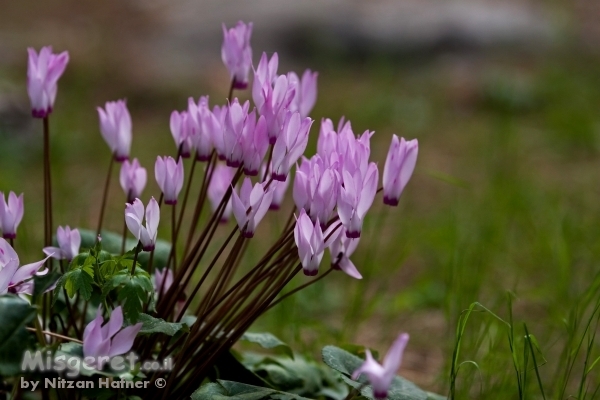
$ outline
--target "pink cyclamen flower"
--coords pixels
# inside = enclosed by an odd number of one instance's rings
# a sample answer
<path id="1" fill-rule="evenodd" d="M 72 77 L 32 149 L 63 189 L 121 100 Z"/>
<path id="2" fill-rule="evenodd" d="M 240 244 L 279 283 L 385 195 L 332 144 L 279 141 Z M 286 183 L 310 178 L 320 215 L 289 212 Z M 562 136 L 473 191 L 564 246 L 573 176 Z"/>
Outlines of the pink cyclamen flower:
<path id="1" fill-rule="evenodd" d="M 240 190 L 239 196 L 234 190 L 232 194 L 232 203 L 233 213 L 240 229 L 244 236 L 248 238 L 252 238 L 258 224 L 266 214 L 271 204 L 273 196 L 273 190 L 266 191 L 262 183 L 256 183 L 253 188 L 250 178 L 245 178 Z"/>
<path id="2" fill-rule="evenodd" d="M 323 232 L 319 222 L 314 223 L 302 208 L 299 215 L 296 219 L 296 224 L 294 230 L 294 236 L 299 256 L 305 275 L 309 276 L 313 276 L 317 275 L 319 266 L 324 254 L 325 249 L 329 246 L 335 234 L 333 227 Z"/>
<path id="3" fill-rule="evenodd" d="M 272 84 L 264 81 L 262 90 L 264 101 L 262 105 L 259 109 L 260 115 L 264 116 L 266 121 L 270 145 L 275 143 L 282 130 L 288 109 L 294 99 L 295 93 L 295 86 L 291 80 L 285 75 L 281 75 L 276 78 Z"/>
<path id="4" fill-rule="evenodd" d="M 144 218 L 144 206 L 141 200 L 136 198 L 132 204 L 128 203 L 126 204 L 125 213 L 125 218 L 126 224 L 129 230 L 142 244 L 144 251 L 152 251 L 155 247 L 157 236 L 157 230 L 160 218 L 160 210 L 157 201 L 152 197 L 148 203 L 145 212 L 145 226 L 141 225 Z"/>
<path id="5" fill-rule="evenodd" d="M 147 182 L 147 172 L 145 168 L 141 167 L 137 158 L 134 158 L 132 162 L 126 160 L 122 163 L 120 171 L 120 184 L 127 197 L 127 202 L 132 203 L 134 199 L 140 197 L 143 190 Z"/>
<path id="6" fill-rule="evenodd" d="M 318 154 L 309 159 L 304 158 L 301 164 L 296 171 L 293 188 L 293 198 L 298 209 L 304 208 L 308 213 L 314 223 L 318 219 L 323 226 L 327 224 L 336 205 L 339 182 L 337 171 L 328 167 Z"/>
<path id="7" fill-rule="evenodd" d="M 57 92 L 57 84 L 58 80 L 63 73 L 69 60 L 69 55 L 67 51 L 58 54 L 53 54 L 51 45 L 41 48 L 39 54 L 32 48 L 28 48 L 27 89 L 31 104 L 32 112 L 32 116 L 38 118 L 46 118 L 52 111 Z"/>
<path id="8" fill-rule="evenodd" d="M 121 162 L 129 158 L 132 139 L 132 122 L 130 114 L 127 108 L 125 100 L 120 100 L 112 102 L 107 102 L 104 109 L 97 107 L 100 121 L 100 128 L 102 136 L 110 148 L 116 161 Z"/>
<path id="9" fill-rule="evenodd" d="M 290 106 L 290 110 L 295 111 L 299 111 L 302 117 L 308 117 L 316 102 L 317 94 L 317 81 L 318 73 L 307 69 L 303 74 L 301 79 L 293 72 L 288 73 L 288 79 L 295 88 L 295 95 L 291 105 Z"/>
<path id="10" fill-rule="evenodd" d="M 392 345 L 381 364 L 374 360 L 370 350 L 366 349 L 366 359 L 362 365 L 352 373 L 352 379 L 356 380 L 362 374 L 366 375 L 372 387 L 373 393 L 376 399 L 381 400 L 387 397 L 389 388 L 400 366 L 405 348 L 410 336 L 406 333 L 401 333 Z"/>
<path id="11" fill-rule="evenodd" d="M 183 162 L 181 157 L 177 163 L 171 156 L 163 157 L 158 156 L 155 165 L 155 179 L 164 196 L 165 203 L 169 205 L 173 205 L 177 203 L 177 198 L 183 186 L 184 177 Z"/>
<path id="12" fill-rule="evenodd" d="M 208 96 L 204 96 L 199 99 L 197 104 L 192 97 L 188 98 L 188 125 L 193 144 L 196 149 L 196 159 L 199 161 L 209 161 L 214 146 L 212 138 L 216 135 L 222 136 L 222 128 L 220 122 L 210 110 L 208 106 Z"/>
<path id="13" fill-rule="evenodd" d="M 343 225 L 346 229 L 346 236 L 349 238 L 356 238 L 360 237 L 364 217 L 371 206 L 377 191 L 378 175 L 378 170 L 375 163 L 369 163 L 364 179 L 358 169 L 351 174 L 348 170 L 343 170 L 343 185 L 339 185 L 338 204 L 338 214 Z"/>
<path id="14" fill-rule="evenodd" d="M 291 168 L 298 160 L 305 150 L 308 142 L 308 134 L 313 121 L 311 118 L 302 118 L 298 112 L 287 112 L 284 124 L 275 144 L 273 148 L 272 163 L 272 179 L 279 181 L 284 181 Z"/>
<path id="15" fill-rule="evenodd" d="M 47 255 L 60 260 L 65 259 L 70 262 L 79 252 L 81 241 L 81 236 L 78 229 L 72 229 L 68 226 L 64 227 L 60 226 L 57 229 L 57 234 L 56 236 L 59 247 L 48 246 L 43 249 L 43 252 Z"/>
<path id="16" fill-rule="evenodd" d="M 23 194 L 21 194 L 17 197 L 15 193 L 11 191 L 6 202 L 4 192 L 0 192 L 0 223 L 4 238 L 8 239 L 12 239 L 16 238 L 16 234 L 17 228 L 23 218 L 24 210 Z"/>
<path id="17" fill-rule="evenodd" d="M 418 142 L 416 138 L 407 142 L 404 138 L 398 139 L 398 135 L 393 135 L 392 140 L 385 163 L 383 175 L 384 203 L 393 206 L 397 206 L 402 192 L 410 179 L 414 170 L 418 153 Z"/>
<path id="18" fill-rule="evenodd" d="M 189 158 L 191 154 L 193 145 L 192 140 L 192 134 L 194 131 L 194 126 L 191 122 L 190 117 L 187 111 L 178 112 L 176 111 L 172 111 L 170 119 L 170 129 L 176 145 L 178 149 L 180 156 L 184 158 Z"/>
<path id="19" fill-rule="evenodd" d="M 222 164 L 217 164 L 214 169 L 207 190 L 207 195 L 213 212 L 217 212 L 216 211 L 226 193 L 231 186 L 232 181 L 235 175 L 236 169 Z M 222 214 L 220 222 L 225 223 L 229 220 L 232 210 L 232 203 L 231 198 L 228 201 Z"/>
<path id="20" fill-rule="evenodd" d="M 5 239 L 0 238 L 0 295 L 11 293 L 16 293 L 33 294 L 33 282 L 30 280 L 36 275 L 41 276 L 49 273 L 47 268 L 42 269 L 43 265 L 48 257 L 43 260 L 19 267 L 19 258 L 15 251 Z"/>
<path id="21" fill-rule="evenodd" d="M 244 131 L 248 131 L 253 132 L 256 121 L 255 112 L 248 114 L 249 104 L 247 100 L 242 106 L 239 102 L 237 98 L 227 107 L 224 119 L 223 130 L 222 134 L 223 140 L 222 154 L 225 158 L 228 166 L 236 168 L 240 166 L 243 161 L 244 151 Z"/>
<path id="22" fill-rule="evenodd" d="M 277 52 L 272 55 L 270 60 L 268 60 L 266 53 L 263 52 L 257 68 L 254 71 L 254 77 L 252 91 L 252 96 L 255 106 L 259 111 L 267 99 L 265 97 L 269 92 L 262 89 L 272 85 L 276 77 L 277 79 L 278 57 Z"/>
<path id="23" fill-rule="evenodd" d="M 222 47 L 222 60 L 228 69 L 231 77 L 233 87 L 237 89 L 245 89 L 248 84 L 248 76 L 252 63 L 252 49 L 250 45 L 250 40 L 252 32 L 252 23 L 246 24 L 239 20 L 236 26 L 228 30 L 223 23 L 224 40 Z"/>
<path id="24" fill-rule="evenodd" d="M 255 123 L 255 116 L 254 111 L 247 116 L 242 133 L 242 157 L 245 175 L 254 176 L 258 174 L 260 166 L 267 152 L 269 145 L 266 122 L 264 116 L 260 116 Z"/>
<path id="25" fill-rule="evenodd" d="M 84 360 L 89 357 L 95 360 L 90 364 L 102 370 L 102 363 L 99 357 L 112 357 L 124 354 L 131 350 L 136 336 L 142 327 L 142 323 L 123 328 L 123 313 L 120 305 L 112 311 L 108 322 L 103 325 L 104 320 L 102 316 L 102 306 L 99 306 L 96 317 L 85 328 L 83 336 L 83 348 Z"/>
<path id="26" fill-rule="evenodd" d="M 353 239 L 347 237 L 343 227 L 337 234 L 334 234 L 335 238 L 330 244 L 329 248 L 331 255 L 331 262 L 332 268 L 341 270 L 351 277 L 358 279 L 362 279 L 362 276 L 349 258 L 350 256 L 355 250 L 359 242 L 359 238 Z"/>

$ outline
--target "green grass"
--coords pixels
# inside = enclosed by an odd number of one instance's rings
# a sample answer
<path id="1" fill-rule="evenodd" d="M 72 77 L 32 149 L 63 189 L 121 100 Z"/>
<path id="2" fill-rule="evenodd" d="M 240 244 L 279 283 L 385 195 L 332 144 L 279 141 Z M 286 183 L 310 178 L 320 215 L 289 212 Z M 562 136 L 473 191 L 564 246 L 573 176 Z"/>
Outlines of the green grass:
<path id="1" fill-rule="evenodd" d="M 593 398 L 600 383 L 598 375 L 600 349 L 597 341 L 600 255 L 600 59 L 575 53 L 561 53 L 538 57 L 487 55 L 461 60 L 441 57 L 433 61 L 412 63 L 383 58 L 359 64 L 336 60 L 307 65 L 319 71 L 319 95 L 312 134 L 314 147 L 321 116 L 338 120 L 343 114 L 352 121 L 354 131 L 375 130 L 372 154 L 382 168 L 392 132 L 420 142 L 417 169 L 396 210 L 383 207 L 378 199 L 366 221 L 361 245 L 352 259 L 365 278 L 358 282 L 338 272 L 273 309 L 252 329 L 272 331 L 298 351 L 317 358 L 322 345 L 352 343 L 369 345 L 383 353 L 401 330 L 412 334 L 401 373 L 428 389 L 448 394 L 452 386 L 455 398 Z M 139 89 L 120 79 L 115 84 L 103 73 L 74 68 L 61 80 L 56 111 L 52 121 L 56 223 L 94 228 L 109 152 L 99 135 L 95 107 L 106 101 L 127 96 L 134 121 L 133 153 L 152 172 L 155 155 L 175 153 L 168 130 L 169 111 L 186 106 L 188 88 Z M 7 138 L 10 132 L 2 132 L 0 189 L 25 192 L 26 212 L 16 247 L 25 261 L 39 259 L 42 223 L 40 122 L 25 140 Z M 122 231 L 120 188 L 114 178 L 106 228 Z M 0 72 L 23 86 L 22 71 Z M 151 174 L 144 198 L 158 192 Z M 196 96 L 205 93 L 210 83 L 203 82 L 194 89 Z M 250 245 L 248 258 L 258 257 L 258 247 Z M 283 224 L 276 216 L 269 217 L 271 228 Z M 223 93 L 210 93 L 212 103 L 223 97 Z M 164 224 L 161 236 L 168 239 L 169 223 Z M 300 276 L 290 286 L 306 281 Z"/>

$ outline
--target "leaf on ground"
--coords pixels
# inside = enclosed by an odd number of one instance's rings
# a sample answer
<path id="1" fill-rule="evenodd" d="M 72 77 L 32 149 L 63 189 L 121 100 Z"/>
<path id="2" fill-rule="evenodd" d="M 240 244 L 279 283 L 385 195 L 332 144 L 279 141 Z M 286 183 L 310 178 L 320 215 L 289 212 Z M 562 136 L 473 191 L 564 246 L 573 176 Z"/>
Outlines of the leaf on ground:
<path id="1" fill-rule="evenodd" d="M 280 349 L 283 353 L 287 355 L 293 359 L 294 357 L 292 349 L 287 344 L 283 342 L 271 333 L 261 333 L 247 332 L 239 339 L 241 340 L 250 342 L 255 343 L 266 349 Z"/>
<path id="2" fill-rule="evenodd" d="M 140 314 L 138 321 L 143 323 L 142 327 L 140 331 L 141 334 L 162 333 L 167 335 L 172 336 L 181 331 L 189 332 L 189 329 L 187 325 L 183 323 L 177 323 L 167 322 L 162 319 L 155 318 L 147 314 Z"/>

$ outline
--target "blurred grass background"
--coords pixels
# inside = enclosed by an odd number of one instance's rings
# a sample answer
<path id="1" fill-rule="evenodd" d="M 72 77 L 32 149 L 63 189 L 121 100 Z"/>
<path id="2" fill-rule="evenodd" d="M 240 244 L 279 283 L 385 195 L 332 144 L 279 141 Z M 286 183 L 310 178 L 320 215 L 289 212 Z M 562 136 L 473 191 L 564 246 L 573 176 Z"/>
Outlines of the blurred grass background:
<path id="1" fill-rule="evenodd" d="M 489 49 L 444 47 L 420 52 L 356 52 L 315 42 L 302 42 L 295 58 L 283 59 L 280 73 L 308 68 L 319 71 L 319 92 L 308 155 L 314 151 L 320 118 L 349 118 L 356 134 L 375 129 L 372 154 L 382 168 L 392 133 L 420 140 L 417 167 L 397 209 L 384 208 L 379 198 L 367 218 L 361 244 L 352 259 L 365 278 L 360 282 L 338 273 L 277 306 L 252 329 L 272 331 L 296 350 L 317 357 L 323 344 L 358 343 L 384 352 L 400 330 L 412 334 L 400 373 L 428 389 L 446 393 L 457 322 L 463 310 L 477 300 L 503 318 L 508 318 L 507 292 L 513 293 L 513 318 L 519 335 L 525 321 L 547 362 L 539 370 L 547 392 L 556 396 L 556 372 L 566 368 L 562 353 L 570 336 L 565 323 L 600 269 L 600 112 L 600 57 L 585 1 L 574 3 L 551 2 L 553 10 L 560 10 L 570 21 L 557 43 L 544 49 L 501 46 Z M 25 87 L 26 47 L 53 44 L 58 52 L 68 48 L 72 59 L 60 83 L 55 112 L 51 118 L 55 224 L 95 228 L 110 151 L 99 136 L 96 108 L 106 101 L 126 97 L 135 128 L 132 153 L 149 170 L 149 183 L 143 198 L 159 194 L 152 172 L 156 155 L 175 155 L 168 125 L 170 111 L 185 108 L 188 96 L 210 95 L 211 105 L 225 101 L 228 73 L 218 62 L 220 43 L 214 45 L 212 59 L 192 74 L 194 79 L 149 74 L 153 67 L 128 54 L 136 37 L 151 33 L 160 10 L 142 11 L 113 2 L 85 5 L 66 0 L 54 3 L 12 2 L 3 14 L 0 48 L 13 49 L 0 66 L 0 191 L 25 192 L 25 215 L 15 247 L 25 262 L 41 258 L 42 196 L 41 121 L 30 120 Z M 478 313 L 470 317 L 461 346 L 461 360 L 476 360 L 479 370 L 465 364 L 458 377 L 458 398 L 516 398 L 518 394 L 512 358 L 504 328 L 487 315 Z M 123 201 L 115 172 L 105 227 L 121 233 Z M 291 190 L 287 208 L 269 217 L 260 229 L 266 234 L 281 225 L 291 206 Z M 541 398 L 537 383 L 531 378 L 524 391 L 535 398 Z M 572 394 L 579 382 L 575 372 L 566 394 Z M 169 222 L 165 214 L 162 237 L 169 238 Z M 249 259 L 258 256 L 260 245 L 249 248 Z M 263 49 L 254 45 L 255 61 Z M 219 21 L 214 21 L 214 31 L 220 32 Z M 292 285 L 306 281 L 301 276 Z M 235 93 L 249 99 L 249 93 Z"/>

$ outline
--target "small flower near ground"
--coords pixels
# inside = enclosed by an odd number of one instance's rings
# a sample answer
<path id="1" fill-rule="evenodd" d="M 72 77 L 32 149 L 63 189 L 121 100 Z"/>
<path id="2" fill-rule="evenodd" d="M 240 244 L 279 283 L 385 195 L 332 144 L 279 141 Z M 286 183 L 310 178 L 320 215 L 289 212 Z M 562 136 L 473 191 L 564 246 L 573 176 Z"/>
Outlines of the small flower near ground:
<path id="1" fill-rule="evenodd" d="M 144 251 L 152 251 L 155 247 L 157 236 L 157 230 L 160 218 L 160 210 L 157 201 L 152 197 L 147 206 L 145 212 L 145 218 L 146 226 L 141 225 L 144 218 L 144 205 L 137 197 L 132 204 L 126 204 L 125 215 L 126 224 L 129 230 L 142 244 Z"/>
<path id="2" fill-rule="evenodd" d="M 58 80 L 63 73 L 69 60 L 69 55 L 66 51 L 59 54 L 53 54 L 51 45 L 41 48 L 39 54 L 32 48 L 28 48 L 27 90 L 30 99 L 33 117 L 40 118 L 45 118 L 52 112 L 57 92 L 57 84 Z"/>
<path id="3" fill-rule="evenodd" d="M 132 123 L 130 114 L 127 108 L 125 100 L 119 100 L 112 102 L 107 102 L 104 110 L 100 107 L 97 108 L 99 116 L 101 134 L 111 150 L 116 161 L 121 162 L 129 158 L 130 151 L 132 140 Z"/>
<path id="4" fill-rule="evenodd" d="M 401 333 L 391 347 L 383 360 L 383 364 L 379 364 L 372 356 L 371 352 L 367 348 L 366 353 L 366 359 L 362 365 L 352 374 L 352 379 L 356 380 L 362 374 L 366 375 L 371 384 L 375 398 L 381 400 L 387 397 L 389 388 L 401 364 L 403 353 L 410 336 L 406 333 Z"/>
<path id="5" fill-rule="evenodd" d="M 410 179 L 414 170 L 418 153 L 418 142 L 416 138 L 407 142 L 404 138 L 398 139 L 398 135 L 393 135 L 392 141 L 389 149 L 384 168 L 383 177 L 384 199 L 384 203 L 393 206 L 397 206 L 402 192 Z"/>
<path id="6" fill-rule="evenodd" d="M 250 45 L 253 23 L 246 24 L 239 20 L 235 27 L 228 29 L 223 25 L 224 40 L 222 47 L 222 60 L 230 72 L 232 82 L 232 86 L 237 89 L 245 89 L 248 84 L 248 77 L 250 69 L 252 65 L 252 49 Z"/>
<path id="7" fill-rule="evenodd" d="M 30 280 L 36 275 L 41 276 L 47 274 L 48 270 L 46 268 L 42 269 L 43 265 L 48 257 L 40 261 L 19 267 L 19 258 L 15 251 L 5 239 L 0 238 L 0 295 L 8 293 L 15 293 L 33 294 L 33 282 Z"/>
<path id="8" fill-rule="evenodd" d="M 59 247 L 48 246 L 43 249 L 45 254 L 59 260 L 65 259 L 70 262 L 79 252 L 81 241 L 81 236 L 78 229 L 72 229 L 68 226 L 65 227 L 59 226 L 57 230 L 57 234 L 56 236 Z"/>
<path id="9" fill-rule="evenodd" d="M 12 239 L 16 238 L 16 233 L 18 226 L 23 218 L 24 210 L 23 194 L 17 195 L 11 191 L 8 197 L 8 202 L 6 201 L 4 193 L 0 191 L 0 224 L 2 229 L 3 237 L 6 239 Z"/>
<path id="10" fill-rule="evenodd" d="M 135 337 L 141 329 L 143 323 L 138 323 L 132 326 L 123 328 L 123 314 L 120 305 L 112 311 L 108 322 L 103 325 L 102 308 L 100 305 L 97 312 L 96 318 L 89 323 L 85 328 L 83 336 L 83 349 L 84 357 L 92 357 L 97 360 L 100 357 L 113 357 L 127 353 L 132 348 Z M 95 365 L 99 368 L 102 366 Z"/>

